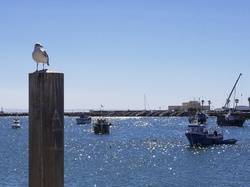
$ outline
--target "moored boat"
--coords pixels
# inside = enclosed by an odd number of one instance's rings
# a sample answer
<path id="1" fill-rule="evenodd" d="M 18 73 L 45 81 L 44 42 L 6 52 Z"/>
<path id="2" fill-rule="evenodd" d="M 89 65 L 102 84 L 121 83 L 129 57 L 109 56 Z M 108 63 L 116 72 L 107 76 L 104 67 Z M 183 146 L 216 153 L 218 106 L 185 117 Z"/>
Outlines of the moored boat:
<path id="1" fill-rule="evenodd" d="M 93 124 L 93 129 L 95 134 L 109 134 L 109 129 L 112 124 L 107 121 L 107 119 L 102 118 L 100 119 L 96 119 L 98 120 L 94 123 Z"/>
<path id="2" fill-rule="evenodd" d="M 81 114 L 79 118 L 76 118 L 77 125 L 78 124 L 90 124 L 92 119 L 90 118 L 92 117 L 87 116 L 82 114 L 82 116 Z"/>
<path id="3" fill-rule="evenodd" d="M 240 72 L 240 74 L 237 79 L 229 95 L 223 108 L 227 114 L 218 114 L 217 117 L 217 124 L 220 126 L 235 126 L 242 127 L 244 123 L 246 120 L 247 119 L 243 117 L 239 114 L 242 113 L 238 110 L 237 109 L 237 104 L 236 100 L 238 99 L 234 99 L 234 102 L 236 102 L 236 107 L 233 107 L 233 109 L 229 107 L 230 99 L 230 98 L 232 94 L 235 90 L 237 84 L 242 74 Z"/>
<path id="4" fill-rule="evenodd" d="M 21 128 L 20 120 L 17 116 L 13 119 L 12 128 L 13 129 L 17 129 Z"/>
<path id="5" fill-rule="evenodd" d="M 208 116 L 203 112 L 199 110 L 198 110 L 195 116 L 190 116 L 189 119 L 188 118 L 190 124 L 201 124 L 205 125 L 207 121 Z"/>
<path id="6" fill-rule="evenodd" d="M 190 146 L 198 146 L 222 144 L 232 144 L 236 143 L 237 140 L 235 139 L 230 139 L 224 140 L 223 134 L 222 133 L 218 133 L 215 129 L 212 133 L 209 129 L 207 129 L 205 125 L 198 124 L 196 125 L 190 124 L 189 126 L 188 124 L 188 129 L 186 130 L 185 135 L 187 138 L 190 144 Z"/>
<path id="7" fill-rule="evenodd" d="M 247 119 L 239 114 L 241 113 L 233 112 L 228 112 L 228 114 L 218 114 L 217 117 L 217 124 L 220 126 L 233 126 L 242 127 L 246 120 Z"/>

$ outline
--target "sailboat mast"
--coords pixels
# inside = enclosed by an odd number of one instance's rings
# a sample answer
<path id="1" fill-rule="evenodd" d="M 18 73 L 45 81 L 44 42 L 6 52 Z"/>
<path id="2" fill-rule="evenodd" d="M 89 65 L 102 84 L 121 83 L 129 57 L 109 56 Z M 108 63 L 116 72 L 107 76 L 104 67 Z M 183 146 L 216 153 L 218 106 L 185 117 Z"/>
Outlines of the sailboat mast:
<path id="1" fill-rule="evenodd" d="M 238 82 L 238 81 L 240 78 L 242 74 L 240 72 L 240 74 L 233 87 L 230 94 L 229 95 L 224 106 L 224 108 L 227 106 L 230 101 L 230 98 Z"/>

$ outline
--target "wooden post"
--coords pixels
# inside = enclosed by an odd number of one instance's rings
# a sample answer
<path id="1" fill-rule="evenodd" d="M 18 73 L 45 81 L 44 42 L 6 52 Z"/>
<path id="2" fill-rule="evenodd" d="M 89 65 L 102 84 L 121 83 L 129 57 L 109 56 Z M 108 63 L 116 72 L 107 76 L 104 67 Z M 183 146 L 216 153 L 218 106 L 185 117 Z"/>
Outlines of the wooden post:
<path id="1" fill-rule="evenodd" d="M 61 73 L 45 70 L 38 71 L 29 74 L 29 187 L 64 187 L 64 75 Z"/>

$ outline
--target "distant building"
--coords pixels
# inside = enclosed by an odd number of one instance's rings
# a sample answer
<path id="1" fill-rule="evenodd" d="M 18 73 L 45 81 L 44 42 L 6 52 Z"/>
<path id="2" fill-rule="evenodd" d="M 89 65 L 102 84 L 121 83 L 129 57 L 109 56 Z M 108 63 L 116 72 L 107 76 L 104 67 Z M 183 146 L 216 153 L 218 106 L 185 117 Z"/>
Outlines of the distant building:
<path id="1" fill-rule="evenodd" d="M 205 111 L 210 110 L 210 106 L 206 105 L 204 105 L 202 106 L 200 102 L 196 101 L 190 101 L 188 102 L 183 102 L 181 106 L 168 106 L 168 110 L 171 111 L 197 111 L 198 109 L 205 110 Z"/>

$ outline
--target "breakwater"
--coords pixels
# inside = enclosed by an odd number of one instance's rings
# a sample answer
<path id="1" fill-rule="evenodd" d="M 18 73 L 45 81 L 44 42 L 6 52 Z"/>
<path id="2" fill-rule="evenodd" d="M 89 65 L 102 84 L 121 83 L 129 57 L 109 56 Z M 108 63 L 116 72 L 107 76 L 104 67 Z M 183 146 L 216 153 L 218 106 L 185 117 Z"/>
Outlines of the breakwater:
<path id="1" fill-rule="evenodd" d="M 195 115 L 195 112 L 182 111 L 178 111 L 174 112 L 173 111 L 155 110 L 104 110 L 90 110 L 92 111 L 82 112 L 64 112 L 64 115 L 67 116 L 79 116 L 83 114 L 89 116 L 99 116 L 122 117 L 147 117 L 145 116 L 152 117 L 171 116 L 186 116 Z M 26 112 L 19 113 L 15 112 L 9 112 L 7 113 L 0 113 L 0 116 L 17 116 L 15 115 L 22 116 L 28 116 L 28 113 Z M 211 114 L 213 113 L 211 112 L 210 112 Z"/>
<path id="2" fill-rule="evenodd" d="M 89 110 L 91 111 L 81 112 L 64 112 L 65 117 L 66 116 L 76 116 L 85 115 L 95 117 L 93 116 L 99 117 L 97 116 L 110 117 L 165 117 L 163 116 L 170 117 L 175 116 L 179 117 L 190 116 L 195 115 L 196 112 L 192 111 L 176 111 L 156 110 Z M 23 112 L 19 113 L 13 112 L 14 113 L 8 112 L 10 113 L 0 113 L 0 117 L 3 116 L 17 116 L 15 115 L 22 116 L 28 116 L 28 112 Z M 226 112 L 217 112 L 213 110 L 209 111 L 205 113 L 209 116 L 215 116 L 223 114 L 226 114 Z M 250 119 L 250 112 L 243 112 L 238 114 L 239 115 L 248 119 Z"/>
<path id="3" fill-rule="evenodd" d="M 97 111 L 92 110 L 94 111 L 83 112 L 79 112 L 65 113 L 65 115 L 70 116 L 78 116 L 82 114 L 90 116 L 97 116 L 121 117 L 153 117 L 170 116 L 188 116 L 196 114 L 194 113 L 196 112 L 191 112 L 183 111 L 173 112 L 161 110 L 117 110 L 107 111 L 95 110 Z"/>

